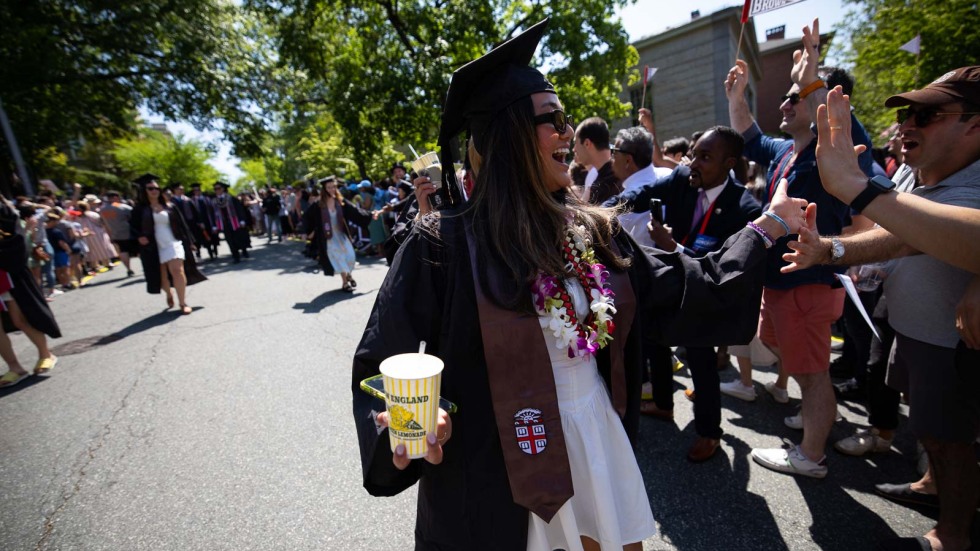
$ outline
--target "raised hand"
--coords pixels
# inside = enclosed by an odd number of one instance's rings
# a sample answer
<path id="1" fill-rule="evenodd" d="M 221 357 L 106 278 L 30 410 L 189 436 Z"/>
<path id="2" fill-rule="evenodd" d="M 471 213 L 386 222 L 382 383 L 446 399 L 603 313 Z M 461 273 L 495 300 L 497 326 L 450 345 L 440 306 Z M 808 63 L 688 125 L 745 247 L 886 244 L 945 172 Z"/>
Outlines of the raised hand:
<path id="1" fill-rule="evenodd" d="M 748 72 L 748 67 L 745 61 L 736 59 L 736 65 L 730 69 L 724 83 L 727 100 L 731 102 L 735 99 L 744 99 L 745 90 L 748 84 L 749 77 Z"/>
<path id="2" fill-rule="evenodd" d="M 640 125 L 644 127 L 646 130 L 652 134 L 655 134 L 655 128 L 653 123 L 653 119 L 651 110 L 646 108 L 639 108 L 639 119 Z"/>
<path id="3" fill-rule="evenodd" d="M 803 27 L 802 50 L 795 50 L 793 56 L 794 64 L 791 70 L 791 78 L 801 89 L 810 84 L 819 78 L 817 71 L 819 64 L 819 20 L 815 18 L 812 25 L 812 31 L 810 27 Z"/>
<path id="4" fill-rule="evenodd" d="M 851 115 L 849 97 L 843 94 L 840 85 L 828 93 L 826 104 L 818 107 L 816 121 L 818 132 L 816 152 L 817 162 L 822 184 L 827 191 L 842 201 L 849 204 L 866 185 L 867 177 L 861 170 L 858 163 L 858 155 L 867 148 L 863 145 L 854 145 L 851 135 Z"/>
<path id="5" fill-rule="evenodd" d="M 425 215 L 432 211 L 428 198 L 431 194 L 435 192 L 435 186 L 431 183 L 431 179 L 427 176 L 419 176 L 413 181 L 414 191 L 418 204 L 418 211 L 420 215 Z"/>

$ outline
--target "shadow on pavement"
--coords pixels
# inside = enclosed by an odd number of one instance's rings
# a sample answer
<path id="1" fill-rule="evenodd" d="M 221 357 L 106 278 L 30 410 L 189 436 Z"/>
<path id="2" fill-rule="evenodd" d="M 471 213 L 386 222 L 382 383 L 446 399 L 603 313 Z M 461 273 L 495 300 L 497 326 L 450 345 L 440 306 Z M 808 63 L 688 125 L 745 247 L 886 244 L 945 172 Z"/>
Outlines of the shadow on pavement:
<path id="1" fill-rule="evenodd" d="M 50 377 L 50 373 L 43 376 L 38 376 L 32 375 L 25 379 L 17 385 L 0 388 L 0 399 L 6 396 L 28 388 L 45 381 Z"/>
<path id="2" fill-rule="evenodd" d="M 66 356 L 81 353 L 97 347 L 104 346 L 172 321 L 182 316 L 179 310 L 166 310 L 135 323 L 107 336 L 94 336 L 75 340 L 52 347 L 52 353 L 58 356 Z M 202 307 L 195 307 L 195 311 Z"/>
<path id="3" fill-rule="evenodd" d="M 348 299 L 355 297 L 359 293 L 348 293 L 339 289 L 336 289 L 326 292 L 317 297 L 310 302 L 306 303 L 296 303 L 292 308 L 295 310 L 301 310 L 305 314 L 316 314 L 328 307 Z"/>

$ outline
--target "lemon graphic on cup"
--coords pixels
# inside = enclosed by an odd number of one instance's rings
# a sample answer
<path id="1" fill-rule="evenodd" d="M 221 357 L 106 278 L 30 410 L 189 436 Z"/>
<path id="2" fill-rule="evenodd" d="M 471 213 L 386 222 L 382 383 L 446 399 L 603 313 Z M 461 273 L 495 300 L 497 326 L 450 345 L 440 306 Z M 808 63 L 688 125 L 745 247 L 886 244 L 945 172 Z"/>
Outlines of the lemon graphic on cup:
<path id="1" fill-rule="evenodd" d="M 415 421 L 413 413 L 404 407 L 397 405 L 392 405 L 389 410 L 389 414 L 390 424 L 393 429 L 398 431 L 421 430 L 423 427 Z"/>

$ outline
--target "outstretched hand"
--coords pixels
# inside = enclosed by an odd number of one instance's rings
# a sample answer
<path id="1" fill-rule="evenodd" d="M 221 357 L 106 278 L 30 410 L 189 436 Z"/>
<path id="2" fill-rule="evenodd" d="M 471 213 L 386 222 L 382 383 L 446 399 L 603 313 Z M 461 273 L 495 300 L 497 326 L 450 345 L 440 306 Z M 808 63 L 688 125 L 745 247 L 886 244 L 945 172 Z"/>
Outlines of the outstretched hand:
<path id="1" fill-rule="evenodd" d="M 786 243 L 792 252 L 783 254 L 782 259 L 790 263 L 779 270 L 783 273 L 788 273 L 824 263 L 827 259 L 826 254 L 828 249 L 826 244 L 822 241 L 816 226 L 816 204 L 810 204 L 807 209 L 806 216 L 806 224 L 798 229 L 798 240 Z"/>
<path id="2" fill-rule="evenodd" d="M 806 228 L 811 222 L 815 227 L 816 211 L 816 204 L 808 203 L 805 199 L 790 197 L 787 192 L 789 182 L 783 177 L 777 186 L 770 203 L 770 209 L 789 226 L 789 234 L 797 234 L 801 228 Z"/>
<path id="3" fill-rule="evenodd" d="M 440 407 L 436 431 L 428 433 L 427 437 L 428 451 L 424 459 L 432 464 L 440 464 L 443 459 L 443 447 L 452 436 L 452 423 L 448 413 Z M 407 468 L 411 461 L 407 456 L 404 444 L 399 444 L 393 454 L 393 465 L 400 470 Z M 387 411 L 378 414 L 376 419 L 379 426 L 388 427 L 389 423 L 389 416 Z"/>

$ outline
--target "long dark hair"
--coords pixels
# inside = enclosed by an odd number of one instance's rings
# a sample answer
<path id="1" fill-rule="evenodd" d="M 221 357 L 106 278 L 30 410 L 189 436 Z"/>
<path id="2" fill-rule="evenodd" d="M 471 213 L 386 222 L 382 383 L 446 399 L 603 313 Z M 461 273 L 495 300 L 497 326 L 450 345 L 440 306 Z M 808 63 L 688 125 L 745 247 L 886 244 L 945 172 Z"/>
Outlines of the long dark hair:
<path id="1" fill-rule="evenodd" d="M 547 190 L 544 163 L 538 150 L 532 100 L 528 96 L 507 107 L 486 131 L 481 161 L 472 196 L 467 209 L 472 217 L 480 282 L 488 297 L 502 307 L 533 314 L 534 310 L 529 287 L 539 271 L 562 277 L 570 276 L 560 251 L 569 222 L 574 220 L 574 226 L 582 226 L 604 264 L 620 270 L 629 265 L 629 260 L 616 255 L 610 248 L 615 211 L 589 205 L 565 189 L 555 192 Z M 509 279 L 506 289 L 492 289 L 486 280 L 484 267 L 490 262 L 500 265 Z"/>
<path id="2" fill-rule="evenodd" d="M 137 193 L 137 205 L 149 207 L 151 206 L 147 190 L 145 185 L 139 185 Z M 154 182 L 160 188 L 158 194 L 158 200 L 165 208 L 169 208 L 170 204 L 162 187 L 158 182 Z"/>

